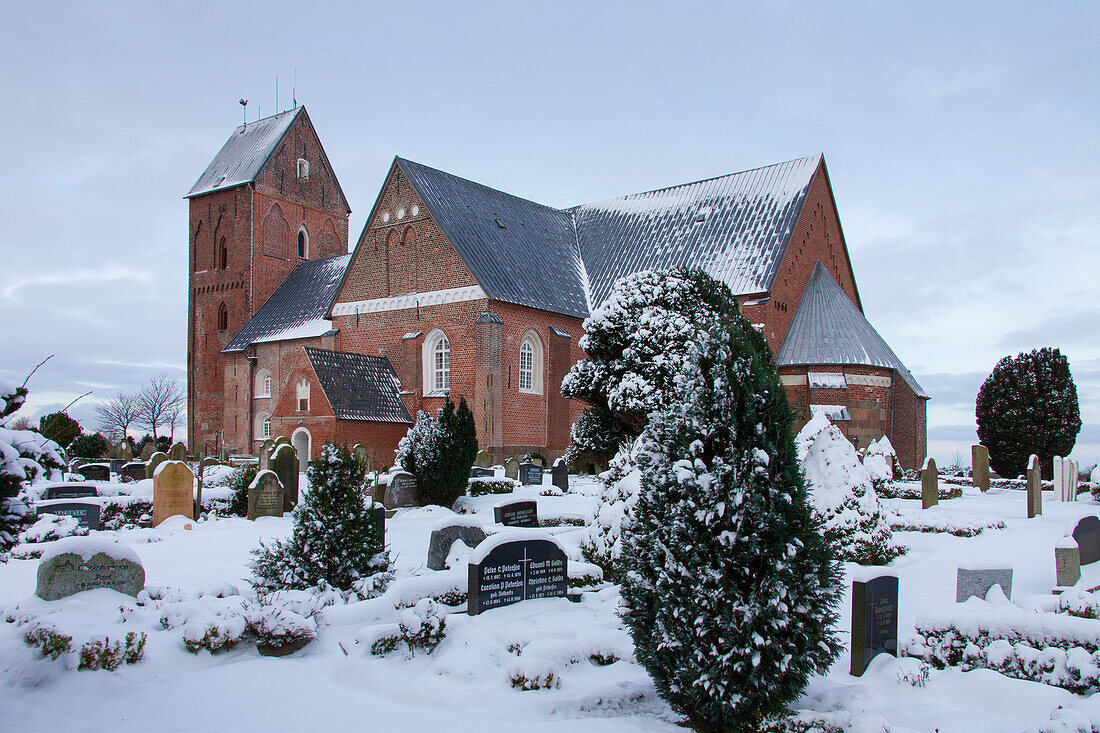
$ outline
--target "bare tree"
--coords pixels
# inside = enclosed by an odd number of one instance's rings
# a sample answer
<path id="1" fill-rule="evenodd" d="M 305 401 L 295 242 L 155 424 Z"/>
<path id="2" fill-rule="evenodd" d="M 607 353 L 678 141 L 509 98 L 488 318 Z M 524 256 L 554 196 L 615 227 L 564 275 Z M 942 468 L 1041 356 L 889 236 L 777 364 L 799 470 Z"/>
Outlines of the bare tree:
<path id="1" fill-rule="evenodd" d="M 170 408 L 184 401 L 184 392 L 179 380 L 167 375 L 161 375 L 150 378 L 138 396 L 139 413 L 138 422 L 150 430 L 155 440 L 157 436 L 157 429 L 166 422 Z"/>
<path id="2" fill-rule="evenodd" d="M 164 416 L 164 420 L 170 431 L 170 439 L 174 441 L 174 431 L 179 423 L 184 412 L 185 401 L 181 399 L 170 405 L 165 409 Z"/>
<path id="3" fill-rule="evenodd" d="M 97 428 L 113 442 L 124 439 L 130 426 L 138 421 L 140 412 L 139 399 L 138 395 L 127 393 L 120 391 L 116 396 L 96 406 L 97 422 Z"/>

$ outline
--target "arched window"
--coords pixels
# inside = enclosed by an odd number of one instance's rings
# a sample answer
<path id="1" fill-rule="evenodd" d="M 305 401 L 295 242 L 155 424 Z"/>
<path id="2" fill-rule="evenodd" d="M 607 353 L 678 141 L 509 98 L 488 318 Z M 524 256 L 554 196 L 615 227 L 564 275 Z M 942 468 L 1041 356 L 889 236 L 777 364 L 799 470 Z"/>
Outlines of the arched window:
<path id="1" fill-rule="evenodd" d="M 271 393 L 271 378 L 270 373 L 264 376 L 262 384 L 262 388 L 265 396 L 270 397 Z"/>
<path id="2" fill-rule="evenodd" d="M 299 259 L 308 259 L 308 233 L 304 226 L 299 229 L 297 236 L 297 254 Z"/>
<path id="3" fill-rule="evenodd" d="M 255 440 L 265 440 L 271 437 L 272 431 L 272 421 L 270 415 L 266 412 L 259 412 L 255 419 Z"/>
<path id="4" fill-rule="evenodd" d="M 309 174 L 309 164 L 307 160 L 300 158 L 297 161 L 297 177 L 302 180 L 308 180 Z"/>
<path id="5" fill-rule="evenodd" d="M 522 341 L 519 352 L 519 392 L 542 394 L 542 367 L 543 361 L 541 340 L 533 330 L 526 333 Z"/>
<path id="6" fill-rule="evenodd" d="M 228 310 L 226 305 L 223 301 L 219 306 L 217 313 L 217 329 L 220 331 L 224 331 L 228 329 Z"/>
<path id="7" fill-rule="evenodd" d="M 271 396 L 271 391 L 272 381 L 270 372 L 266 369 L 262 369 L 257 373 L 256 380 L 256 398 L 266 398 Z"/>
<path id="8" fill-rule="evenodd" d="M 219 269 L 228 269 L 228 254 L 227 241 L 225 237 L 222 237 L 219 244 L 219 254 L 218 265 Z"/>
<path id="9" fill-rule="evenodd" d="M 442 396 L 448 393 L 450 388 L 450 354 L 451 348 L 449 340 L 443 332 L 437 329 L 431 333 L 425 341 L 423 351 L 424 375 L 424 390 L 425 396 Z"/>

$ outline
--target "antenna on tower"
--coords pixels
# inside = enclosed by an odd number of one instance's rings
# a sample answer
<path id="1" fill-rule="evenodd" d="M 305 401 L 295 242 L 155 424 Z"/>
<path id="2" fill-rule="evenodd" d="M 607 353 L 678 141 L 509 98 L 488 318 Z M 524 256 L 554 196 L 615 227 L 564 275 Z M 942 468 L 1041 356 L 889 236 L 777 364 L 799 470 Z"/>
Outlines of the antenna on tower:
<path id="1" fill-rule="evenodd" d="M 278 91 L 279 93 L 278 74 L 275 77 L 275 104 L 276 114 L 278 114 L 280 108 L 279 107 L 278 98 L 279 96 Z"/>
<path id="2" fill-rule="evenodd" d="M 238 103 L 242 106 L 242 116 L 243 124 L 247 125 L 246 111 L 248 102 L 248 100 L 241 98 Z"/>
<path id="3" fill-rule="evenodd" d="M 297 106 L 296 95 L 296 66 L 294 69 L 294 73 L 292 85 L 292 98 L 293 106 L 296 110 Z"/>

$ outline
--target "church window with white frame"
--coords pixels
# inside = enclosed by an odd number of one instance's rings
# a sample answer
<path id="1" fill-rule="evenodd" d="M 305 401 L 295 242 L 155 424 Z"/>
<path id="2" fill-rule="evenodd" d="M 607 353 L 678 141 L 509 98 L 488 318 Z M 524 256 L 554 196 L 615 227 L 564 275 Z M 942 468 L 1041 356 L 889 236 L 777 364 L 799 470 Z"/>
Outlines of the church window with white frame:
<path id="1" fill-rule="evenodd" d="M 256 435 L 256 440 L 265 440 L 270 438 L 272 433 L 272 420 L 269 414 L 265 412 L 260 412 L 256 417 L 255 431 Z"/>
<path id="2" fill-rule="evenodd" d="M 524 393 L 541 394 L 542 390 L 543 353 L 541 341 L 536 333 L 532 330 L 527 332 L 522 340 L 519 352 L 519 391 Z"/>
<path id="3" fill-rule="evenodd" d="M 301 180 L 308 180 L 309 176 L 309 163 L 306 159 L 299 158 L 297 161 L 297 177 Z"/>
<path id="4" fill-rule="evenodd" d="M 256 386 L 256 392 L 255 397 L 260 398 L 267 398 L 271 396 L 272 379 L 270 373 L 267 369 L 262 369 L 257 373 Z"/>
<path id="5" fill-rule="evenodd" d="M 436 329 L 425 340 L 423 350 L 424 378 L 424 390 L 425 396 L 444 396 L 449 393 L 450 388 L 451 346 L 449 339 L 441 330 Z"/>

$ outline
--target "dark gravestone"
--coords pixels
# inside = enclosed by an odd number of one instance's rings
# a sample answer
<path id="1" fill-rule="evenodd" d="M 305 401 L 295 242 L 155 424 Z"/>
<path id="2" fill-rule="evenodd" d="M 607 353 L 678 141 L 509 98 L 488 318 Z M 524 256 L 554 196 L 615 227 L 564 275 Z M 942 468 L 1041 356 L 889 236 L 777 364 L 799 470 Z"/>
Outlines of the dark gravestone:
<path id="1" fill-rule="evenodd" d="M 79 467 L 76 472 L 84 477 L 85 480 L 105 481 L 109 480 L 110 469 L 109 465 L 100 463 L 89 464 Z"/>
<path id="2" fill-rule="evenodd" d="M 552 468 L 552 484 L 565 492 L 569 492 L 568 466 L 563 459 L 558 459 L 554 464 Z"/>
<path id="3" fill-rule="evenodd" d="M 100 530 L 101 507 L 98 503 L 84 502 L 58 502 L 60 503 L 40 504 L 36 507 L 36 515 L 51 514 L 59 516 L 70 516 L 75 518 L 80 526 L 93 531 Z"/>
<path id="4" fill-rule="evenodd" d="M 292 446 L 280 443 L 273 448 L 268 467 L 277 474 L 284 489 L 284 511 L 292 511 L 299 501 L 299 461 Z"/>
<path id="5" fill-rule="evenodd" d="M 475 466 L 471 468 L 470 474 L 470 478 L 475 478 L 494 477 L 495 473 L 492 469 Z"/>
<path id="6" fill-rule="evenodd" d="M 531 463 L 522 463 L 519 467 L 519 481 L 524 485 L 542 485 L 542 480 L 543 468 L 537 464 Z"/>
<path id="7" fill-rule="evenodd" d="M 375 524 L 380 527 L 381 531 L 383 546 L 385 542 L 385 530 L 386 510 L 385 506 L 380 503 L 375 503 L 372 510 L 373 518 Z"/>
<path id="8" fill-rule="evenodd" d="M 48 486 L 42 498 L 45 500 L 62 499 L 72 499 L 92 497 L 98 496 L 98 492 L 95 486 L 84 484 L 74 483 L 76 484 L 60 484 Z"/>
<path id="9" fill-rule="evenodd" d="M 410 473 L 402 471 L 392 475 L 384 496 L 384 506 L 389 509 L 418 506 L 416 478 Z"/>
<path id="10" fill-rule="evenodd" d="M 1078 522 L 1072 533 L 1073 538 L 1077 542 L 1080 553 L 1080 565 L 1086 565 L 1100 560 L 1100 519 L 1095 516 L 1086 516 Z"/>
<path id="11" fill-rule="evenodd" d="M 566 554 L 556 543 L 548 539 L 530 539 L 505 542 L 491 549 L 478 564 L 469 563 L 468 613 L 473 616 L 490 609 L 508 605 L 525 600 L 566 596 L 568 571 Z"/>
<path id="12" fill-rule="evenodd" d="M 267 516 L 282 517 L 284 510 L 284 489 L 278 476 L 272 470 L 265 470 L 258 473 L 247 491 L 247 519 L 252 520 Z"/>
<path id="13" fill-rule="evenodd" d="M 131 462 L 125 464 L 122 468 L 120 472 L 122 479 L 130 481 L 139 481 L 146 478 L 146 464 L 143 462 Z"/>
<path id="14" fill-rule="evenodd" d="M 533 501 L 519 501 L 500 505 L 494 507 L 494 521 L 506 526 L 519 527 L 539 527 L 537 515 L 537 503 Z"/>
<path id="15" fill-rule="evenodd" d="M 427 568 L 434 570 L 445 570 L 446 559 L 454 542 L 460 540 L 471 549 L 483 542 L 487 535 L 481 527 L 468 524 L 451 524 L 433 529 L 430 539 L 427 557 Z"/>
<path id="16" fill-rule="evenodd" d="M 119 473 L 122 467 L 127 463 L 127 459 L 112 459 L 109 461 L 110 471 L 113 473 Z"/>
<path id="17" fill-rule="evenodd" d="M 853 581 L 851 651 L 850 675 L 861 676 L 872 659 L 882 652 L 897 657 L 898 627 L 898 577 L 885 575 L 863 582 Z"/>

